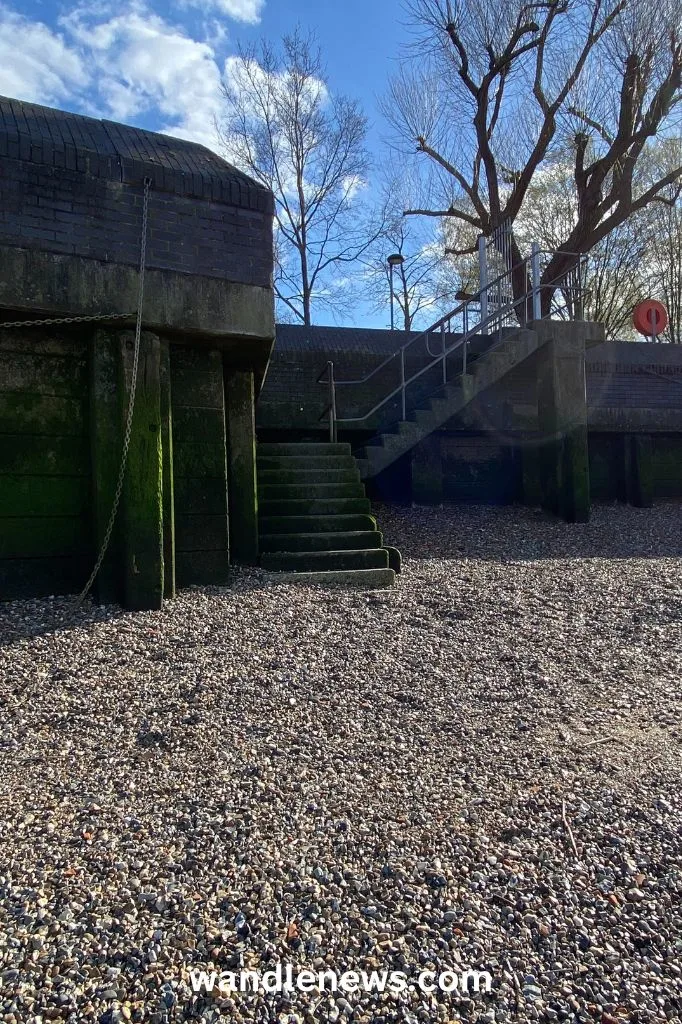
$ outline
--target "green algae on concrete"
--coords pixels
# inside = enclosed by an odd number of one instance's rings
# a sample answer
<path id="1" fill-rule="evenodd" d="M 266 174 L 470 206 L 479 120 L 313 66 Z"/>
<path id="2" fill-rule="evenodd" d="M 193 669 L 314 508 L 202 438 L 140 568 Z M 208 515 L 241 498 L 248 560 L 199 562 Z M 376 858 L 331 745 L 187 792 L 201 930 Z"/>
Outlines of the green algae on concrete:
<path id="1" fill-rule="evenodd" d="M 539 460 L 544 508 L 571 522 L 584 522 L 589 519 L 590 507 L 589 472 L 585 370 L 585 336 L 579 324 L 569 323 L 540 322 L 532 325 L 539 333 L 539 348 L 536 356 L 539 430 L 541 437 Z"/>
<path id="2" fill-rule="evenodd" d="M 123 446 L 122 404 L 119 395 L 119 340 L 117 332 L 100 330 L 95 332 L 91 340 L 90 357 L 90 410 L 89 414 L 92 474 L 92 517 L 93 551 L 100 552 L 112 509 Z M 94 585 L 95 596 L 102 603 L 120 602 L 123 596 L 120 574 L 121 548 L 121 518 L 119 514 L 116 519 L 108 548 Z"/>
<path id="3" fill-rule="evenodd" d="M 170 347 L 167 340 L 162 339 L 160 350 L 160 404 L 161 426 L 162 464 L 163 539 L 164 583 L 164 597 L 173 599 L 176 592 L 175 521 L 172 402 L 171 395 Z"/>
<path id="4" fill-rule="evenodd" d="M 258 561 L 258 499 L 256 465 L 255 402 L 253 372 L 234 370 L 225 373 L 225 395 L 228 450 L 228 486 L 231 557 L 239 563 L 255 565 Z"/>
<path id="5" fill-rule="evenodd" d="M 443 501 L 443 458 L 441 448 L 441 437 L 439 433 L 433 433 L 416 445 L 411 454 L 411 476 L 412 500 L 419 505 L 440 505 Z"/>
<path id="6" fill-rule="evenodd" d="M 227 457 L 222 353 L 216 349 L 194 348 L 184 345 L 173 345 L 170 350 L 171 390 L 173 429 L 173 463 L 175 498 L 176 548 L 176 574 L 178 586 L 209 584 L 226 585 L 229 581 L 229 545 L 227 487 Z"/>
<path id="7" fill-rule="evenodd" d="M 132 428 L 122 498 L 123 544 L 123 585 L 125 605 L 130 610 L 158 609 L 162 607 L 164 587 L 163 540 L 163 476 L 161 430 L 160 345 L 159 336 L 143 331 L 140 342 L 139 362 Z M 131 337 L 125 333 L 119 336 L 121 396 L 127 409 L 130 393 L 134 346 Z"/>

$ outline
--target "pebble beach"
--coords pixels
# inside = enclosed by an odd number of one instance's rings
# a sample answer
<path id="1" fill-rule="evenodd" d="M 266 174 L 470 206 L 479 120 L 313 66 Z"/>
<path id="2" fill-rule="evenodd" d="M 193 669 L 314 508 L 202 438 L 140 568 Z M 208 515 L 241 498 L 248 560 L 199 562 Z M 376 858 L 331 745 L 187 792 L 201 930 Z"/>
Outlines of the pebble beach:
<path id="1" fill-rule="evenodd" d="M 232 587 L 186 589 L 160 612 L 133 613 L 89 604 L 76 612 L 69 598 L 0 604 L 0 1024 L 251 1021 L 278 1024 L 561 1021 L 611 1024 L 682 1020 L 682 504 L 668 501 L 650 509 L 598 504 L 588 525 L 564 525 L 530 509 L 465 506 L 434 508 L 375 507 L 386 540 L 403 553 L 403 571 L 394 589 L 367 591 L 289 585 L 259 570 L 236 569 Z M 490 992 L 335 992 L 194 992 L 190 971 L 271 970 L 277 965 L 350 971 L 486 970 L 493 979 Z"/>

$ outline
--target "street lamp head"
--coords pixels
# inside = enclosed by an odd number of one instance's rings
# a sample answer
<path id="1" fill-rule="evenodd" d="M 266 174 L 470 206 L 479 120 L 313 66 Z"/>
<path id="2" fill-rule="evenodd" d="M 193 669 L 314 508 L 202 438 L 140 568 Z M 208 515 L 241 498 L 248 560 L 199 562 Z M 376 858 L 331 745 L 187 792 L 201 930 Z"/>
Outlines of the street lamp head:
<path id="1" fill-rule="evenodd" d="M 403 264 L 405 260 L 403 255 L 399 253 L 388 255 L 387 262 L 391 267 L 396 266 Z"/>

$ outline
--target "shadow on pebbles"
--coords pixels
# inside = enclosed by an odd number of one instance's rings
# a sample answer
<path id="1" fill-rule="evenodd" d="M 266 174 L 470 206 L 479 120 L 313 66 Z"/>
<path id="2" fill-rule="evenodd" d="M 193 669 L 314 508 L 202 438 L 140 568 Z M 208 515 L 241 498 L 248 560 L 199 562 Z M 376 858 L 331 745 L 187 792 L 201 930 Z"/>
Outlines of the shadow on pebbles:
<path id="1" fill-rule="evenodd" d="M 0 609 L 0 1023 L 229 1021 L 298 1022 L 598 1021 L 602 1024 L 682 1019 L 682 799 L 681 794 L 682 506 L 666 503 L 651 510 L 598 506 L 588 526 L 566 526 L 524 509 L 377 509 L 387 541 L 402 548 L 406 565 L 395 589 L 373 592 L 289 586 L 257 570 L 236 571 L 231 589 L 189 589 L 156 614 L 90 606 L 75 614 L 67 599 L 15 602 Z M 280 963 L 298 970 L 395 971 L 409 978 L 405 991 L 193 992 L 190 971 L 271 971 Z M 424 992 L 415 981 L 422 970 L 461 972 L 467 967 L 491 973 L 491 992 Z"/>

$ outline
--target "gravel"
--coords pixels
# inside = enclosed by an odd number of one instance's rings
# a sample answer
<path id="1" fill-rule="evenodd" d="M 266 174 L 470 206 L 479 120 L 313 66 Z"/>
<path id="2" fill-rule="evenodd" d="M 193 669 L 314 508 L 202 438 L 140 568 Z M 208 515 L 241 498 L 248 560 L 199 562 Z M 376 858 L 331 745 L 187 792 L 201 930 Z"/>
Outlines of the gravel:
<path id="1" fill-rule="evenodd" d="M 240 570 L 231 588 L 186 590 L 160 613 L 124 613 L 114 607 L 73 610 L 65 598 L 0 605 L 0 909 L 0 1022 L 8 1023 L 217 1020 L 287 1022 L 596 1021 L 682 1021 L 682 693 L 682 505 L 668 502 L 650 510 L 600 505 L 588 526 L 567 526 L 528 510 L 454 507 L 423 509 L 377 508 L 387 539 L 404 551 L 404 571 L 395 589 L 373 592 L 288 586 L 257 570 Z M 458 970 L 463 964 L 493 974 L 489 994 L 363 993 L 197 994 L 188 983 L 190 968 L 265 971 L 278 963 L 316 969 Z"/>

